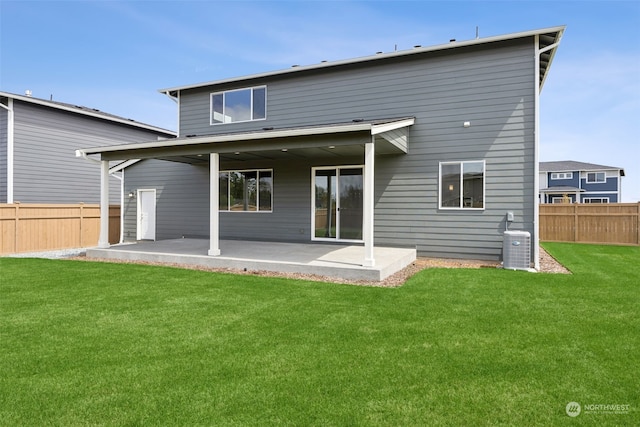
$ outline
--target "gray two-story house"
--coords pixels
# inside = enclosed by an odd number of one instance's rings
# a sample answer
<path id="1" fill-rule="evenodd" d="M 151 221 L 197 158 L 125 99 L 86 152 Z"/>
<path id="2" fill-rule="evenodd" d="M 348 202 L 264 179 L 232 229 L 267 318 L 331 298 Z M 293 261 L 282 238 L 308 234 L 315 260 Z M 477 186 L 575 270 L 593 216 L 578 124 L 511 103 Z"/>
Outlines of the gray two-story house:
<path id="1" fill-rule="evenodd" d="M 178 103 L 180 135 L 174 140 L 81 149 L 83 155 L 99 155 L 102 162 L 141 159 L 126 168 L 125 187 L 133 196 L 124 202 L 125 237 L 131 240 L 200 237 L 209 239 L 208 255 L 215 256 L 225 251 L 219 245 L 220 239 L 290 242 L 349 242 L 365 246 L 363 265 L 373 265 L 373 245 L 416 248 L 418 255 L 460 258 L 501 259 L 504 228 L 526 230 L 533 236 L 532 262 L 537 263 L 537 244 L 539 96 L 565 27 L 551 28 L 373 55 L 359 58 L 294 67 L 282 70 L 160 90 Z M 507 212 L 513 213 L 513 221 L 507 224 Z"/>
<path id="2" fill-rule="evenodd" d="M 624 168 L 574 161 L 551 161 L 549 162 L 540 162 L 539 170 L 540 188 L 540 202 L 544 204 L 549 203 L 621 203 L 621 195 L 622 179 L 625 175 Z"/>
<path id="3" fill-rule="evenodd" d="M 34 97 L 28 92 L 24 96 L 0 91 L 0 203 L 40 203 L 51 204 L 98 203 L 100 186 L 99 166 L 75 156 L 75 150 L 81 145 L 106 146 L 124 142 L 139 142 L 176 137 L 174 132 L 154 126 L 104 112 L 93 108 Z M 120 204 L 121 200 L 120 174 L 112 174 L 110 178 L 111 185 L 110 198 L 111 203 Z"/>

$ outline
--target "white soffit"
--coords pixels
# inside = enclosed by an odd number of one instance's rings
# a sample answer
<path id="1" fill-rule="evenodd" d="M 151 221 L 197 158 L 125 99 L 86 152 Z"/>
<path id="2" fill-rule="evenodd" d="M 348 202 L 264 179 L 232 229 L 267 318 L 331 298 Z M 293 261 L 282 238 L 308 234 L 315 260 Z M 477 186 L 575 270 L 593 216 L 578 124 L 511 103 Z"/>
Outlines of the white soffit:
<path id="1" fill-rule="evenodd" d="M 379 134 L 391 143 L 402 149 L 403 147 L 386 138 L 384 134 L 394 130 L 400 129 L 414 124 L 415 118 L 405 118 L 362 121 L 352 123 L 330 124 L 326 125 L 279 129 L 281 130 L 267 130 L 239 133 L 186 137 L 148 142 L 89 148 L 77 150 L 87 155 L 96 154 L 160 148 L 186 147 L 204 144 L 259 140 L 319 135 L 368 131 L 374 136 Z M 406 152 L 406 147 L 402 150 Z"/>

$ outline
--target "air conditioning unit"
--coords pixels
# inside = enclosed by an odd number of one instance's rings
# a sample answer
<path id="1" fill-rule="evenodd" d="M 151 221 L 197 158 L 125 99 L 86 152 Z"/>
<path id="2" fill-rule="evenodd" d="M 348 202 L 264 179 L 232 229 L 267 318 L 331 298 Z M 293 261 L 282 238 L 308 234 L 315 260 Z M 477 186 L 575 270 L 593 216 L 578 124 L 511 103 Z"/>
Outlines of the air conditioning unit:
<path id="1" fill-rule="evenodd" d="M 503 266 L 505 269 L 522 270 L 530 270 L 531 248 L 531 242 L 530 233 L 525 231 L 504 231 L 503 254 Z"/>

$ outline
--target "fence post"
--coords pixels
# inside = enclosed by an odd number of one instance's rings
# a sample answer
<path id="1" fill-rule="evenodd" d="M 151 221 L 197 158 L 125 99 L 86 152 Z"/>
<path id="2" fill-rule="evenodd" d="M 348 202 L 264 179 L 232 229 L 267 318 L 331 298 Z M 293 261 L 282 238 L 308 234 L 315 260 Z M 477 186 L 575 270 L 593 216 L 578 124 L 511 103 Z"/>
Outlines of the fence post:
<path id="1" fill-rule="evenodd" d="M 13 252 L 17 252 L 18 251 L 19 243 L 18 241 L 19 237 L 19 203 L 21 202 L 14 202 L 15 210 L 14 231 L 14 247 Z"/>
<path id="2" fill-rule="evenodd" d="M 83 247 L 83 240 L 84 210 L 84 202 L 80 202 L 79 204 L 80 210 L 80 223 L 79 228 L 80 226 L 79 233 L 79 243 L 77 247 Z"/>
<path id="3" fill-rule="evenodd" d="M 578 204 L 574 204 L 573 206 L 574 214 L 574 242 L 578 242 L 579 233 L 578 232 L 579 223 Z"/>
<path id="4" fill-rule="evenodd" d="M 637 237 L 636 244 L 640 245 L 640 203 L 639 201 L 637 205 L 636 216 L 636 225 Z"/>

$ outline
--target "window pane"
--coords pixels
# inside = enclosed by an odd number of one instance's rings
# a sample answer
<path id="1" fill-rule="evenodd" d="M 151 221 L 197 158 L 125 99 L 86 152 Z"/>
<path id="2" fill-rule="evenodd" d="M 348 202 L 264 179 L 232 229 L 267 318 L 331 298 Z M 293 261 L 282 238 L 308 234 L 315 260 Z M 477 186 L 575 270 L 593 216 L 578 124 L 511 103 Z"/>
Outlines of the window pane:
<path id="1" fill-rule="evenodd" d="M 245 90 L 241 90 L 226 92 L 224 102 L 224 115 L 225 123 L 251 120 L 251 92 L 250 88 Z"/>
<path id="2" fill-rule="evenodd" d="M 214 94 L 211 99 L 212 105 L 212 123 L 224 123 L 223 97 L 224 98 L 223 94 Z"/>
<path id="3" fill-rule="evenodd" d="M 463 165 L 463 207 L 468 208 L 483 208 L 483 192 L 484 166 L 482 162 L 465 162 Z"/>
<path id="4" fill-rule="evenodd" d="M 245 182 L 245 201 L 246 199 L 245 211 L 257 211 L 257 175 L 257 171 L 250 171 L 244 172 Z"/>
<path id="5" fill-rule="evenodd" d="M 271 171 L 259 171 L 259 210 L 264 211 L 270 211 L 272 208 L 272 175 Z"/>
<path id="6" fill-rule="evenodd" d="M 253 90 L 253 120 L 262 119 L 266 118 L 266 88 L 257 88 Z"/>
<path id="7" fill-rule="evenodd" d="M 362 239 L 363 219 L 363 172 L 361 168 L 355 169 L 340 169 L 339 174 L 339 186 L 340 212 L 339 237 L 342 239 Z"/>
<path id="8" fill-rule="evenodd" d="M 246 210 L 246 203 L 244 195 L 245 193 L 245 183 L 244 174 L 240 172 L 229 172 L 229 185 L 230 195 L 229 206 L 231 211 L 241 211 Z"/>
<path id="9" fill-rule="evenodd" d="M 316 170 L 315 177 L 315 228 L 314 237 L 336 238 L 336 186 L 337 178 L 335 169 L 330 170 Z"/>
<path id="10" fill-rule="evenodd" d="M 229 178 L 228 173 L 224 172 L 219 174 L 219 210 L 225 211 L 229 210 L 229 202 L 228 193 L 229 185 L 228 187 L 229 182 Z"/>
<path id="11" fill-rule="evenodd" d="M 445 164 L 441 165 L 441 207 L 461 207 L 460 198 L 460 163 L 455 164 Z"/>

